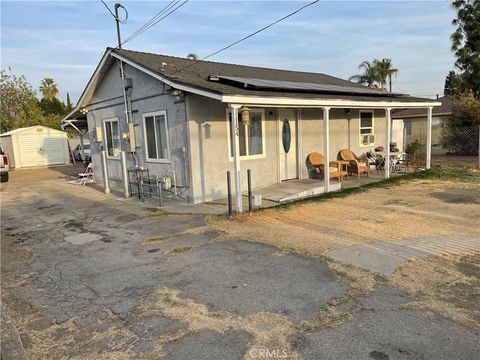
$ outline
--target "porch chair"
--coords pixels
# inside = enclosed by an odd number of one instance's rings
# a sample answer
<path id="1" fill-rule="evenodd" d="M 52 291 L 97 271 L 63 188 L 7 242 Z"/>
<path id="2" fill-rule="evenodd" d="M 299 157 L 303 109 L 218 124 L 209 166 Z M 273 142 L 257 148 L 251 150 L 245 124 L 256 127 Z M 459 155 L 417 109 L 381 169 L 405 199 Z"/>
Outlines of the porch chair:
<path id="1" fill-rule="evenodd" d="M 312 152 L 307 156 L 308 161 L 311 166 L 313 173 L 314 178 L 324 179 L 324 163 L 325 163 L 323 155 L 317 152 Z M 329 174 L 330 178 L 337 178 L 340 183 L 343 179 L 344 174 L 341 169 L 341 165 L 336 161 L 329 161 Z"/>
<path id="2" fill-rule="evenodd" d="M 368 158 L 360 158 L 354 153 L 350 150 L 346 149 L 341 149 L 338 155 L 339 159 L 350 162 L 349 169 L 349 173 L 353 174 L 357 174 L 358 180 L 361 174 L 366 174 L 368 178 L 370 167 L 370 163 Z"/>
<path id="3" fill-rule="evenodd" d="M 69 181 L 68 183 L 74 185 L 78 185 L 85 186 L 86 183 L 93 183 L 95 182 L 94 171 L 94 166 L 92 162 L 90 162 L 87 166 L 83 172 L 78 174 L 78 178 L 74 180 Z"/>

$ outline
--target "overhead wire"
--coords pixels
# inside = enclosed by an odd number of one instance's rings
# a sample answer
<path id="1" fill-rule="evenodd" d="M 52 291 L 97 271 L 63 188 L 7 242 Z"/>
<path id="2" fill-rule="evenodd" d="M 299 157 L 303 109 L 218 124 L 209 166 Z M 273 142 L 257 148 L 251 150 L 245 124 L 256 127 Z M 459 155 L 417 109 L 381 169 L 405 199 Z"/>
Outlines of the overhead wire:
<path id="1" fill-rule="evenodd" d="M 259 29 L 224 47 L 200 59 L 196 60 L 190 64 L 178 70 L 170 75 L 174 75 L 179 72 L 183 71 L 193 66 L 199 62 L 203 61 L 220 53 L 236 45 L 241 42 L 246 40 L 258 34 L 259 33 L 264 31 L 277 24 L 298 13 L 306 8 L 311 6 L 320 1 L 319 0 L 315 0 L 307 4 L 288 14 L 277 20 Z"/>
<path id="2" fill-rule="evenodd" d="M 167 11 L 174 5 L 180 1 L 181 0 L 173 0 L 169 3 L 158 12 L 148 21 L 130 35 L 130 36 L 126 38 L 129 39 L 135 36 L 141 31 L 143 30 L 159 17 Z"/>
<path id="3" fill-rule="evenodd" d="M 116 19 L 116 16 L 115 15 L 108 6 L 104 0 L 100 0 L 106 8 L 115 19 Z"/>
<path id="4" fill-rule="evenodd" d="M 147 27 L 140 31 L 134 36 L 133 35 L 129 37 L 121 43 L 122 45 L 131 40 L 137 37 L 149 29 L 157 24 L 164 19 L 183 6 L 187 3 L 189 2 L 189 0 L 185 0 L 179 5 L 175 7 L 169 11 L 164 15 L 158 19 L 156 20 Z"/>

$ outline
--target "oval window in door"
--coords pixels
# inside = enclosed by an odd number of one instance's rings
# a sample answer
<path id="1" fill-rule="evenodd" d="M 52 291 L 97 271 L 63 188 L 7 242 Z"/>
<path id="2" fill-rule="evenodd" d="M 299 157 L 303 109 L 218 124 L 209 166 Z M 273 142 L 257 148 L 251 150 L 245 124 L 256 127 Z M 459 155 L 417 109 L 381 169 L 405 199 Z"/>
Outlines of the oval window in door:
<path id="1" fill-rule="evenodd" d="M 282 142 L 285 153 L 288 153 L 290 149 L 291 141 L 291 130 L 290 125 L 288 119 L 286 119 L 283 121 L 282 132 Z"/>

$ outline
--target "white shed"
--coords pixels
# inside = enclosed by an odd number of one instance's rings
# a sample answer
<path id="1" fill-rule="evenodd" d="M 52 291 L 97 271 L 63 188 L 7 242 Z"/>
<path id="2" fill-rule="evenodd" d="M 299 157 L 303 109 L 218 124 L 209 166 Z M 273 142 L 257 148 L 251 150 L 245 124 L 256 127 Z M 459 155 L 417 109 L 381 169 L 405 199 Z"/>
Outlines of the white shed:
<path id="1" fill-rule="evenodd" d="M 4 148 L 9 158 L 11 167 L 18 168 L 60 165 L 68 165 L 70 161 L 68 145 L 67 133 L 62 131 L 43 126 L 37 125 L 13 130 L 0 135 L 0 141 Z"/>

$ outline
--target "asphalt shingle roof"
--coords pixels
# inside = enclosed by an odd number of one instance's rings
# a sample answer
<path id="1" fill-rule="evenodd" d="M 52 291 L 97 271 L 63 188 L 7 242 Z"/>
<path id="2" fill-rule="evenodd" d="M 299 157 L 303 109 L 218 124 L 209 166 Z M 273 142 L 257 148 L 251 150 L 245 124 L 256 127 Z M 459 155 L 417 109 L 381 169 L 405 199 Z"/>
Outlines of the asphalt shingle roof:
<path id="1" fill-rule="evenodd" d="M 444 115 L 448 115 L 452 113 L 453 101 L 451 98 L 445 96 L 437 99 L 443 105 L 436 107 L 434 107 L 432 113 L 433 116 Z M 426 117 L 427 115 L 425 109 L 418 109 L 411 108 L 413 109 L 407 109 L 396 112 L 392 114 L 392 118 L 397 119 L 420 117 Z"/>
<path id="2" fill-rule="evenodd" d="M 209 80 L 209 76 L 226 76 L 296 82 L 303 82 L 326 85 L 333 85 L 354 88 L 365 89 L 365 86 L 322 73 L 315 73 L 257 67 L 206 61 L 199 61 L 183 58 L 122 49 L 109 49 L 112 51 L 147 69 L 156 73 L 174 82 L 222 95 L 232 95 L 305 98 L 306 99 L 343 99 L 365 101 L 375 101 L 416 102 L 431 101 L 433 100 L 385 92 L 370 95 L 350 93 L 315 92 L 278 90 L 257 90 Z"/>

